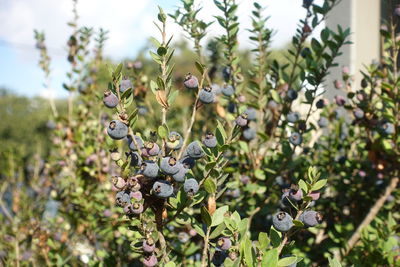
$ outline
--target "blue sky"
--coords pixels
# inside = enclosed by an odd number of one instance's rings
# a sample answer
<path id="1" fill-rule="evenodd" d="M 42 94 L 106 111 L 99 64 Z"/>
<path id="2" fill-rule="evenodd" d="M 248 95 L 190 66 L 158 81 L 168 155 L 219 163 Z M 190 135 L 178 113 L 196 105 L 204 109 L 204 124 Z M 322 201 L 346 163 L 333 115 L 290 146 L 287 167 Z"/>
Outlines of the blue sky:
<path id="1" fill-rule="evenodd" d="M 5 87 L 21 95 L 32 96 L 48 96 L 49 92 L 43 89 L 43 74 L 37 65 L 38 53 L 34 47 L 33 32 L 34 28 L 45 31 L 50 55 L 52 59 L 52 76 L 51 85 L 57 97 L 64 97 L 67 93 L 60 87 L 65 78 L 65 73 L 68 69 L 68 65 L 65 59 L 66 55 L 65 43 L 70 33 L 66 23 L 71 17 L 72 0 L 14 0 L 10 1 L 0 0 L 0 64 L 0 87 Z M 155 18 L 157 13 L 157 5 L 161 6 L 168 12 L 172 12 L 181 2 L 177 0 L 117 0 L 113 1 L 105 0 L 79 0 L 78 11 L 80 15 L 80 24 L 85 26 L 102 27 L 110 31 L 110 39 L 106 42 L 105 55 L 115 60 L 120 60 L 125 57 L 134 57 L 139 49 L 144 46 L 148 37 L 157 35 L 157 31 L 152 22 Z M 258 3 L 265 3 L 267 8 L 265 14 L 271 16 L 269 23 L 271 27 L 277 30 L 273 46 L 278 47 L 287 43 L 294 32 L 299 19 L 304 16 L 305 11 L 301 6 L 302 0 L 265 0 Z M 246 40 L 248 35 L 244 28 L 250 27 L 250 14 L 253 1 L 239 0 L 240 8 L 240 20 L 243 26 L 239 32 L 242 36 L 241 40 Z M 200 16 L 208 21 L 212 20 L 214 15 L 218 14 L 211 0 L 197 1 L 204 8 Z M 182 38 L 179 27 L 172 24 L 169 29 L 176 39 Z M 210 36 L 217 35 L 219 30 L 217 23 L 210 29 Z M 250 45 L 245 41 L 240 43 L 244 47 Z"/>

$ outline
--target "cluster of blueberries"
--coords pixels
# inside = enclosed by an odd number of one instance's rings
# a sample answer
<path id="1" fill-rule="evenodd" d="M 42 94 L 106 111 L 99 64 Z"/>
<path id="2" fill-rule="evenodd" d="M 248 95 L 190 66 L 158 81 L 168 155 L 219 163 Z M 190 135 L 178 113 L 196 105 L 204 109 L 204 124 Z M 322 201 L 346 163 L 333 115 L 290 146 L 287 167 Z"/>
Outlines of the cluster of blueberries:
<path id="1" fill-rule="evenodd" d="M 174 188 L 173 184 L 177 182 L 183 182 L 183 189 L 189 197 L 193 197 L 199 190 L 199 185 L 196 179 L 192 178 L 186 178 L 188 171 L 195 166 L 195 161 L 203 157 L 205 154 L 199 141 L 194 141 L 187 145 L 180 159 L 175 158 L 170 152 L 177 151 L 183 148 L 184 141 L 183 137 L 177 131 L 171 131 L 165 140 L 166 155 L 162 155 L 163 151 L 157 143 L 150 140 L 145 142 L 140 136 L 129 134 L 129 129 L 125 114 L 121 114 L 118 119 L 111 121 L 107 127 L 107 133 L 113 140 L 127 140 L 127 144 L 129 148 L 127 155 L 130 161 L 130 166 L 137 170 L 135 174 L 127 178 L 116 176 L 112 177 L 113 190 L 117 191 L 116 198 L 116 204 L 122 208 L 127 216 L 135 216 L 141 214 L 144 210 L 146 206 L 144 196 L 153 196 L 157 199 L 166 199 L 174 194 Z M 155 266 L 157 263 L 157 258 L 154 253 L 155 243 L 151 238 L 147 238 L 143 243 L 143 250 L 145 254 L 143 262 L 145 266 Z M 105 91 L 103 101 L 106 107 L 110 108 L 114 108 L 118 106 L 119 100 L 118 96 L 110 91 Z M 217 147 L 217 139 L 213 133 L 209 132 L 204 137 L 202 142 L 205 147 L 212 148 Z M 214 93 L 209 94 L 211 89 L 206 88 L 199 91 L 199 100 L 205 103 L 211 103 L 213 99 Z M 197 78 L 189 74 L 185 82 L 185 86 L 189 88 L 193 88 L 198 85 Z M 132 87 L 131 81 L 125 79 L 121 81 L 119 89 L 122 93 Z M 112 160 L 120 160 L 119 152 L 115 151 L 111 153 Z"/>
<path id="2" fill-rule="evenodd" d="M 275 229 L 281 232 L 287 232 L 294 226 L 293 219 L 289 213 L 282 211 L 280 211 L 272 217 L 272 222 Z M 290 189 L 285 189 L 282 195 L 281 199 L 281 203 L 283 207 L 291 207 L 292 203 L 299 203 L 303 201 L 303 191 L 295 185 L 292 185 Z M 320 213 L 313 210 L 305 210 L 300 214 L 299 219 L 304 225 L 306 227 L 313 227 L 322 222 L 322 217 Z M 320 196 L 320 192 L 316 191 L 308 192 L 308 196 L 311 197 L 312 201 L 309 206 L 312 206 L 314 201 L 318 200 Z"/>
<path id="3" fill-rule="evenodd" d="M 199 100 L 204 104 L 208 104 L 216 102 L 217 100 L 216 96 L 220 94 L 224 95 L 225 97 L 230 98 L 235 95 L 235 88 L 231 85 L 227 83 L 232 79 L 231 72 L 229 67 L 225 67 L 222 72 L 222 75 L 225 82 L 222 87 L 217 84 L 214 84 L 210 87 L 205 87 L 200 90 L 198 96 Z M 256 137 L 256 129 L 249 127 L 249 122 L 256 120 L 257 114 L 256 109 L 249 107 L 245 112 L 236 119 L 236 123 L 242 128 L 242 136 L 245 141 L 250 141 Z M 186 76 L 184 80 L 184 84 L 187 89 L 198 89 L 199 83 L 197 77 L 189 73 Z M 236 105 L 234 102 L 230 102 L 227 108 L 229 112 L 234 113 L 236 110 Z M 242 94 L 237 97 L 238 102 L 242 102 L 246 99 Z"/>

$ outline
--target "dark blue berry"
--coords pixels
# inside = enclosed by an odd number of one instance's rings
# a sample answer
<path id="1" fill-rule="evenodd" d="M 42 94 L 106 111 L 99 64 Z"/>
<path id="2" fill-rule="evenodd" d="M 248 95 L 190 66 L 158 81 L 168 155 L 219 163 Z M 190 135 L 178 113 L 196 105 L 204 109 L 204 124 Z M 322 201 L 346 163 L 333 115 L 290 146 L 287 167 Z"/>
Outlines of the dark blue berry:
<path id="1" fill-rule="evenodd" d="M 174 157 L 164 157 L 163 159 L 162 157 L 160 164 L 160 168 L 165 174 L 169 175 L 173 175 L 179 172 L 179 165 L 177 161 Z"/>
<path id="2" fill-rule="evenodd" d="M 221 91 L 223 95 L 228 96 L 226 97 L 232 96 L 235 92 L 235 91 L 233 86 L 228 84 L 224 84 L 224 85 Z"/>
<path id="3" fill-rule="evenodd" d="M 166 198 L 170 197 L 173 193 L 173 187 L 168 181 L 160 180 L 153 184 L 153 194 L 160 198 Z"/>
<path id="4" fill-rule="evenodd" d="M 197 181 L 193 178 L 189 178 L 191 179 L 187 179 L 184 184 L 184 190 L 187 194 L 192 196 L 196 194 L 197 193 L 199 189 L 199 185 Z"/>
<path id="5" fill-rule="evenodd" d="M 205 104 L 209 104 L 214 102 L 215 97 L 213 92 L 212 91 L 211 87 L 206 87 L 202 89 L 201 89 L 198 96 L 200 101 Z"/>
<path id="6" fill-rule="evenodd" d="M 302 142 L 302 137 L 300 133 L 294 132 L 294 134 L 293 132 L 289 138 L 289 142 L 294 145 L 296 145 L 296 146 L 301 144 Z"/>
<path id="7" fill-rule="evenodd" d="M 104 93 L 103 102 L 106 107 L 110 108 L 114 108 L 118 105 L 119 101 L 117 96 L 113 93 L 111 91 L 107 91 L 105 92 Z"/>
<path id="8" fill-rule="evenodd" d="M 124 123 L 122 121 L 116 120 L 112 120 L 114 121 L 111 121 L 107 129 L 107 132 L 109 136 L 113 139 L 118 140 L 122 139 L 126 137 L 128 133 L 128 126 Z"/>
<path id="9" fill-rule="evenodd" d="M 186 149 L 185 154 L 186 155 L 192 158 L 197 159 L 198 159 L 204 156 L 205 154 L 198 141 L 192 141 L 194 142 L 190 143 Z"/>
<path id="10" fill-rule="evenodd" d="M 199 84 L 198 83 L 198 78 L 193 75 L 189 73 L 185 76 L 184 83 L 185 87 L 188 89 L 197 89 Z"/>
<path id="11" fill-rule="evenodd" d="M 307 227 L 312 227 L 322 222 L 322 218 L 321 214 L 315 211 L 309 210 L 307 210 L 302 213 L 299 218 L 302 223 Z"/>
<path id="12" fill-rule="evenodd" d="M 245 128 L 247 129 L 243 130 L 242 134 L 243 138 L 247 141 L 251 141 L 252 140 L 256 137 L 256 131 L 252 128 Z"/>
<path id="13" fill-rule="evenodd" d="M 149 178 L 154 178 L 158 176 L 159 167 L 158 166 L 154 161 L 147 161 L 143 162 L 140 169 L 140 173 Z"/>
<path id="14" fill-rule="evenodd" d="M 122 81 L 121 79 L 120 88 L 120 92 L 122 93 L 131 88 L 132 89 L 133 87 L 132 82 L 128 79 L 123 79 Z"/>
<path id="15" fill-rule="evenodd" d="M 217 146 L 217 140 L 213 133 L 207 133 L 204 139 L 203 138 L 203 143 L 205 146 L 209 148 L 213 148 Z"/>
<path id="16" fill-rule="evenodd" d="M 297 99 L 298 95 L 297 91 L 296 91 L 293 89 L 289 89 L 287 93 L 287 95 L 288 99 L 292 101 L 296 99 Z"/>
<path id="17" fill-rule="evenodd" d="M 288 122 L 294 123 L 298 121 L 300 118 L 300 114 L 297 112 L 292 112 L 288 114 L 287 117 Z"/>
<path id="18" fill-rule="evenodd" d="M 293 225 L 293 220 L 291 216 L 287 213 L 282 211 L 277 213 L 273 216 L 272 222 L 273 220 L 273 225 L 275 229 L 281 232 L 286 232 L 290 230 L 290 229 Z"/>

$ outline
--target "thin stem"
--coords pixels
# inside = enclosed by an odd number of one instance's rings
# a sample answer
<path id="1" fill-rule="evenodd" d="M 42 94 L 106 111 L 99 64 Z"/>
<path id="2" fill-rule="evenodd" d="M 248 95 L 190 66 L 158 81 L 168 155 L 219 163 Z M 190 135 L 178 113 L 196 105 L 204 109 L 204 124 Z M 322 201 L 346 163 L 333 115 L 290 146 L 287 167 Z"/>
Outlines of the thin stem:
<path id="1" fill-rule="evenodd" d="M 346 247 L 345 251 L 344 249 L 343 257 L 346 256 L 350 252 L 360 239 L 362 231 L 373 221 L 384 204 L 388 197 L 396 188 L 399 181 L 399 177 L 395 177 L 391 179 L 391 180 L 385 191 L 385 192 L 376 202 L 360 225 L 358 226 L 356 230 L 351 237 L 347 242 Z M 343 256 L 338 255 L 339 261 L 342 257 Z"/>
<path id="2" fill-rule="evenodd" d="M 184 139 L 182 147 L 178 155 L 178 157 L 179 159 L 182 155 L 185 149 L 187 144 L 193 127 L 196 117 L 197 111 L 197 107 L 199 103 L 199 93 L 202 87 L 206 76 L 207 70 L 205 68 L 201 79 L 199 85 L 194 104 L 193 104 L 191 117 L 189 125 L 184 136 Z"/>
<path id="3" fill-rule="evenodd" d="M 208 227 L 205 238 L 204 239 L 204 246 L 202 256 L 202 260 L 201 267 L 207 267 L 208 250 L 209 244 L 209 236 L 211 231 L 211 227 Z"/>

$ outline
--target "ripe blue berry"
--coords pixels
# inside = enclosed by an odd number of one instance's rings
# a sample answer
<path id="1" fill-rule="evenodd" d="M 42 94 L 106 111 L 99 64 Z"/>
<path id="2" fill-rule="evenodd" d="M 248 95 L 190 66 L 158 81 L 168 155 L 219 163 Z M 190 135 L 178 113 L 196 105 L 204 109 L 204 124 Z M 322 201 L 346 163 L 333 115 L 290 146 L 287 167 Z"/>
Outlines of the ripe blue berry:
<path id="1" fill-rule="evenodd" d="M 110 108 L 114 108 L 118 105 L 119 101 L 117 96 L 113 93 L 111 91 L 107 91 L 105 92 L 104 93 L 103 102 L 106 107 Z"/>
<path id="2" fill-rule="evenodd" d="M 222 75 L 224 80 L 227 82 L 230 80 L 232 72 L 230 67 L 224 67 L 222 71 Z"/>
<path id="3" fill-rule="evenodd" d="M 389 122 L 385 122 L 387 123 L 384 123 L 381 127 L 385 134 L 390 135 L 395 133 L 395 128 L 393 124 Z"/>
<path id="4" fill-rule="evenodd" d="M 110 122 L 108 127 L 107 130 L 108 135 L 113 139 L 118 140 L 122 139 L 126 137 L 128 133 L 128 126 L 124 123 L 122 121 L 116 120 L 114 120 Z"/>
<path id="5" fill-rule="evenodd" d="M 149 178 L 154 178 L 158 176 L 159 167 L 158 166 L 154 161 L 147 161 L 143 162 L 140 169 L 140 173 Z"/>
<path id="6" fill-rule="evenodd" d="M 216 147 L 217 143 L 217 140 L 213 133 L 207 133 L 205 136 L 204 140 L 203 138 L 203 143 L 206 147 L 211 148 L 212 148 Z"/>
<path id="7" fill-rule="evenodd" d="M 228 97 L 233 95 L 235 92 L 234 88 L 233 86 L 228 84 L 224 84 L 223 88 L 221 90 L 222 94 Z"/>
<path id="8" fill-rule="evenodd" d="M 122 81 L 121 79 L 120 88 L 120 92 L 122 93 L 131 88 L 132 89 L 133 87 L 132 82 L 128 79 L 123 79 Z"/>
<path id="9" fill-rule="evenodd" d="M 320 128 L 324 128 L 328 126 L 329 124 L 329 120 L 325 117 L 320 117 L 319 121 L 318 119 L 318 124 Z"/>
<path id="10" fill-rule="evenodd" d="M 293 89 L 289 89 L 287 93 L 287 95 L 288 99 L 292 101 L 296 99 L 297 99 L 298 95 L 297 91 L 296 91 Z"/>
<path id="11" fill-rule="evenodd" d="M 157 265 L 158 264 L 158 260 L 156 256 L 154 254 L 150 254 L 152 255 L 145 256 L 143 260 L 143 265 L 146 267 L 153 267 Z"/>
<path id="12" fill-rule="evenodd" d="M 225 259 L 228 257 L 228 253 L 226 251 L 216 250 L 213 256 L 212 262 L 216 267 L 223 266 Z"/>
<path id="13" fill-rule="evenodd" d="M 247 115 L 247 119 L 253 121 L 257 119 L 257 113 L 256 109 L 250 107 L 248 108 L 243 112 Z"/>
<path id="14" fill-rule="evenodd" d="M 187 194 L 192 196 L 196 194 L 197 193 L 199 189 L 199 185 L 197 181 L 193 178 L 189 178 L 191 179 L 187 179 L 184 184 L 184 190 Z"/>
<path id="15" fill-rule="evenodd" d="M 235 103 L 233 102 L 229 102 L 227 108 L 228 112 L 233 113 L 235 113 L 237 109 L 237 107 Z"/>
<path id="16" fill-rule="evenodd" d="M 364 116 L 364 111 L 362 109 L 358 108 L 357 107 L 354 111 L 354 116 L 358 119 L 362 119 Z"/>
<path id="17" fill-rule="evenodd" d="M 144 252 L 150 253 L 154 251 L 155 249 L 155 243 L 153 239 L 151 238 L 147 238 L 147 239 L 143 241 L 142 248 Z"/>
<path id="18" fill-rule="evenodd" d="M 183 143 L 183 139 L 181 135 L 178 133 L 174 131 L 171 131 L 166 141 L 166 146 L 170 149 L 174 150 L 178 150 L 182 147 Z"/>
<path id="19" fill-rule="evenodd" d="M 153 142 L 147 142 L 141 150 L 143 156 L 147 157 L 156 156 L 159 154 L 160 150 L 159 145 Z"/>
<path id="20" fill-rule="evenodd" d="M 160 198 L 166 198 L 170 197 L 173 193 L 173 187 L 168 181 L 160 180 L 153 184 L 153 194 Z"/>
<path id="21" fill-rule="evenodd" d="M 299 146 L 302 142 L 302 137 L 300 133 L 294 132 L 294 134 L 293 132 L 289 138 L 290 143 L 297 146 L 298 144 Z"/>
<path id="22" fill-rule="evenodd" d="M 186 155 L 192 158 L 197 159 L 198 159 L 204 156 L 205 154 L 198 141 L 192 141 L 194 142 L 190 143 L 186 149 L 185 154 Z"/>
<path id="23" fill-rule="evenodd" d="M 131 159 L 130 166 L 132 167 L 136 167 L 141 166 L 142 162 L 142 159 L 140 155 L 138 154 L 140 153 L 135 152 L 131 152 L 129 155 Z"/>
<path id="24" fill-rule="evenodd" d="M 177 182 L 183 182 L 186 176 L 187 171 L 188 173 L 188 168 L 185 168 L 185 164 L 183 164 L 180 162 L 176 165 L 178 165 L 179 170 L 176 174 L 172 175 L 172 178 Z"/>
<path id="25" fill-rule="evenodd" d="M 229 237 L 220 237 L 217 242 L 217 247 L 222 250 L 225 251 L 229 250 L 230 246 L 231 248 L 232 243 Z"/>
<path id="26" fill-rule="evenodd" d="M 130 204 L 130 198 L 129 194 L 124 191 L 121 191 L 116 194 L 116 204 L 121 207 L 125 207 L 126 205 Z"/>
<path id="27" fill-rule="evenodd" d="M 128 141 L 129 149 L 133 151 L 137 151 L 138 149 L 136 146 L 136 143 L 139 147 L 139 149 L 141 149 L 145 146 L 144 145 L 143 141 L 140 137 L 135 135 L 133 138 L 132 137 L 133 136 L 128 135 Z M 135 141 L 133 141 L 133 139 L 134 138 Z"/>
<path id="28" fill-rule="evenodd" d="M 184 156 L 180 161 L 185 168 L 188 169 L 192 169 L 195 165 L 195 159 L 188 156 Z"/>
<path id="29" fill-rule="evenodd" d="M 214 102 L 214 97 L 215 99 L 214 93 L 212 91 L 211 87 L 206 87 L 202 89 L 201 89 L 198 96 L 200 101 L 205 104 L 209 104 Z"/>
<path id="30" fill-rule="evenodd" d="M 248 122 L 247 115 L 248 114 L 241 114 L 243 115 L 239 115 L 236 119 L 235 121 L 237 125 L 240 125 L 238 126 L 242 127 L 246 126 Z"/>
<path id="31" fill-rule="evenodd" d="M 287 213 L 282 211 L 275 214 L 272 219 L 274 228 L 279 231 L 282 232 L 286 232 L 290 230 L 290 229 L 293 225 L 293 220 L 291 216 Z"/>
<path id="32" fill-rule="evenodd" d="M 174 157 L 164 157 L 163 159 L 162 157 L 160 164 L 160 168 L 165 174 L 169 175 L 173 175 L 179 172 L 179 165 L 177 161 Z"/>
<path id="33" fill-rule="evenodd" d="M 300 114 L 297 112 L 292 112 L 288 114 L 287 117 L 288 122 L 294 123 L 298 121 L 300 118 Z"/>
<path id="34" fill-rule="evenodd" d="M 252 128 L 245 128 L 247 129 L 243 130 L 242 134 L 243 138 L 247 141 L 251 141 L 252 140 L 256 137 L 256 131 Z"/>
<path id="35" fill-rule="evenodd" d="M 197 77 L 196 77 L 190 73 L 189 73 L 185 76 L 184 83 L 185 87 L 188 89 L 197 89 L 199 84 L 198 85 L 198 81 Z"/>
<path id="36" fill-rule="evenodd" d="M 307 227 L 312 227 L 322 222 L 322 218 L 321 214 L 315 211 L 309 210 L 307 210 L 302 213 L 299 218 L 302 223 Z"/>
<path id="37" fill-rule="evenodd" d="M 319 110 L 320 109 L 324 108 L 327 104 L 327 100 L 325 99 L 320 99 L 316 102 L 316 106 Z"/>

